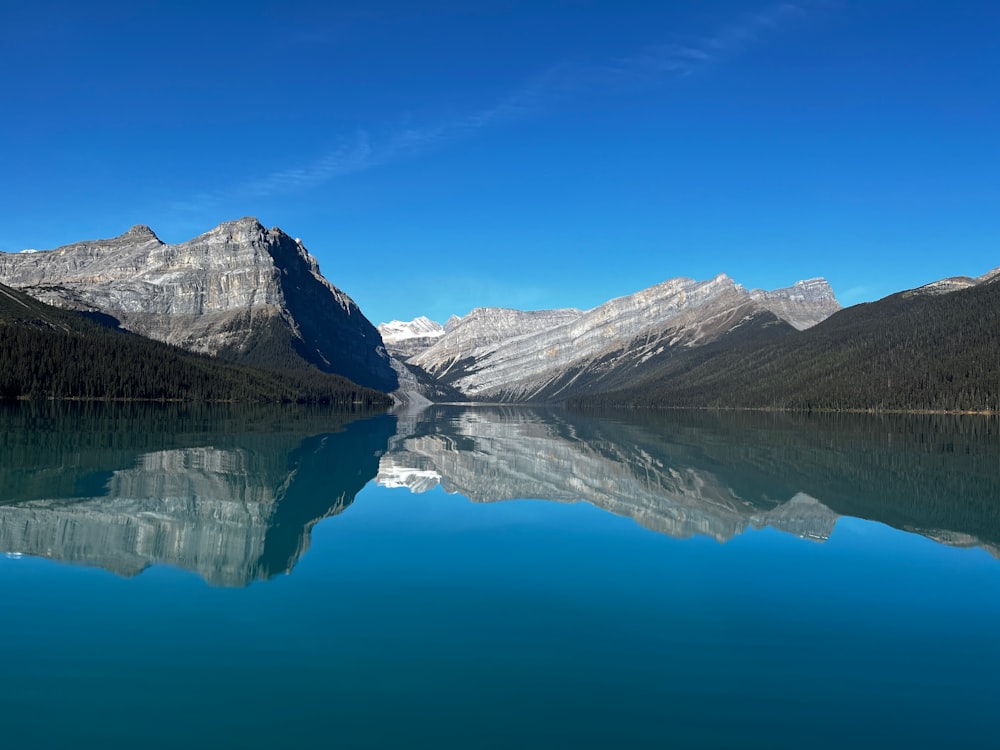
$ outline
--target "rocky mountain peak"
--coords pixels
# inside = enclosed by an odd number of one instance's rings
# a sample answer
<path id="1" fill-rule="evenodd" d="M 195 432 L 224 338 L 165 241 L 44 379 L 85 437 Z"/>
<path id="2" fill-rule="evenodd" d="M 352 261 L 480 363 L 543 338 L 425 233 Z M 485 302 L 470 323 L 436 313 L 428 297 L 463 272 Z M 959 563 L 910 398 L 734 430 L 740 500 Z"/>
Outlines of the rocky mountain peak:
<path id="1" fill-rule="evenodd" d="M 402 321 L 396 320 L 379 324 L 378 329 L 385 345 L 390 354 L 401 359 L 407 359 L 432 346 L 445 332 L 444 326 L 424 316 L 420 316 L 411 321 Z"/>
<path id="2" fill-rule="evenodd" d="M 84 241 L 45 253 L 0 255 L 0 281 L 58 306 L 101 312 L 114 318 L 127 330 L 198 352 L 220 355 L 236 361 L 287 368 L 311 365 L 383 391 L 393 390 L 398 383 L 379 335 L 350 297 L 321 276 L 317 260 L 299 243 L 277 228 L 268 231 L 254 216 L 223 223 L 194 239 L 178 244 L 163 244 L 148 227 L 139 225 L 113 240 Z"/>
<path id="3" fill-rule="evenodd" d="M 265 227 L 256 217 L 250 216 L 246 216 L 239 219 L 222 222 L 217 229 L 228 227 L 237 227 L 262 232 L 267 231 Z"/>
<path id="4" fill-rule="evenodd" d="M 265 241 L 269 233 L 259 220 L 254 217 L 244 217 L 240 219 L 223 222 L 200 237 L 211 238 L 225 242 L 255 242 L 260 243 Z"/>
<path id="5" fill-rule="evenodd" d="M 840 306 L 829 283 L 821 276 L 796 282 L 790 287 L 769 291 L 754 289 L 749 293 L 751 298 L 763 307 L 799 330 L 803 330 L 817 324 L 839 310 Z"/>
<path id="6" fill-rule="evenodd" d="M 138 241 L 149 240 L 154 240 L 161 243 L 158 237 L 148 225 L 142 224 L 135 224 L 127 232 L 120 236 L 121 239 L 126 239 Z"/>
<path id="7" fill-rule="evenodd" d="M 426 337 L 437 337 L 445 334 L 445 330 L 442 325 L 424 316 L 420 316 L 410 321 L 393 320 L 388 323 L 381 323 L 378 327 L 385 343 L 392 343 L 408 339 Z"/>

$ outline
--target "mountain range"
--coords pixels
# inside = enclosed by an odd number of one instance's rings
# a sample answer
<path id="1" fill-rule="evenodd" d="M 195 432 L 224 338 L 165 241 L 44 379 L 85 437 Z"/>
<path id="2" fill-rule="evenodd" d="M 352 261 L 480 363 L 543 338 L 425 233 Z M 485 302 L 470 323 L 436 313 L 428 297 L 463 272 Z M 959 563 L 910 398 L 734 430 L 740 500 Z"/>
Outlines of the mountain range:
<path id="1" fill-rule="evenodd" d="M 842 310 L 812 328 L 777 337 L 750 336 L 751 330 L 734 332 L 705 347 L 664 360 L 617 391 L 569 400 L 579 406 L 682 407 L 699 406 L 757 408 L 888 411 L 1000 411 L 1000 268 L 977 278 L 955 277 Z"/>
<path id="2" fill-rule="evenodd" d="M 435 328 L 422 321 L 419 329 L 397 321 L 381 327 L 387 349 L 409 366 L 459 390 L 467 400 L 522 402 L 562 402 L 577 407 L 693 407 L 848 410 L 1000 411 L 1000 268 L 978 277 L 953 277 L 842 310 L 824 279 L 811 279 L 777 291 L 746 290 L 723 274 L 704 282 L 677 278 L 587 311 L 568 309 L 527 312 L 483 307 Z"/>
<path id="3" fill-rule="evenodd" d="M 702 281 L 677 277 L 587 310 L 571 308 L 529 311 L 483 307 L 441 324 L 424 317 L 373 326 L 349 296 L 325 279 L 301 241 L 249 217 L 223 224 L 182 244 L 164 244 L 149 227 L 138 225 L 116 238 L 76 243 L 48 251 L 0 254 L 0 281 L 8 302 L 21 292 L 42 303 L 91 317 L 109 327 L 237 364 L 270 370 L 334 373 L 408 403 L 452 401 L 571 403 L 577 406 L 702 406 L 807 409 L 866 409 L 997 410 L 1000 397 L 999 271 L 979 277 L 954 277 L 867 304 L 841 309 L 827 281 L 816 277 L 776 291 L 748 290 L 724 274 Z M 32 329 L 32 323 L 7 316 L 7 328 Z M 32 336 L 55 336 L 54 329 L 34 326 Z"/>
<path id="4" fill-rule="evenodd" d="M 556 401 L 584 393 L 601 391 L 627 381 L 645 368 L 650 359 L 672 352 L 702 346 L 756 317 L 784 331 L 808 328 L 840 308 L 827 282 L 815 278 L 778 291 L 747 290 L 722 273 L 712 280 L 700 282 L 685 278 L 672 279 L 629 296 L 614 299 L 591 310 L 563 309 L 527 312 L 500 308 L 477 308 L 461 319 L 450 320 L 447 327 L 393 323 L 379 327 L 388 349 L 412 366 L 457 389 L 471 399 L 519 402 Z"/>

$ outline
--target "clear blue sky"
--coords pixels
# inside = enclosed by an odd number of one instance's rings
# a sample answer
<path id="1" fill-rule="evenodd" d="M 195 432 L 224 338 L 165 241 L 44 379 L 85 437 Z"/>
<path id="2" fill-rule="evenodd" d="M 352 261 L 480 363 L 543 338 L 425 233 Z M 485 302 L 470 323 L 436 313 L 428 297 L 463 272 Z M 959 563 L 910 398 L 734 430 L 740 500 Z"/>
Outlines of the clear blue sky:
<path id="1" fill-rule="evenodd" d="M 136 223 L 149 224 L 165 242 L 182 242 L 229 219 L 250 215 L 303 239 L 329 279 L 353 297 L 373 322 L 426 314 L 440 321 L 480 305 L 587 308 L 678 275 L 704 279 L 723 271 L 748 287 L 776 288 L 812 276 L 826 276 L 844 305 L 869 300 L 948 275 L 978 275 L 1000 264 L 1000 1 L 850 0 L 626 2 L 622 0 L 391 2 L 63 2 L 5 0 L 0 37 L 0 249 L 49 248 L 79 240 L 115 236 Z"/>

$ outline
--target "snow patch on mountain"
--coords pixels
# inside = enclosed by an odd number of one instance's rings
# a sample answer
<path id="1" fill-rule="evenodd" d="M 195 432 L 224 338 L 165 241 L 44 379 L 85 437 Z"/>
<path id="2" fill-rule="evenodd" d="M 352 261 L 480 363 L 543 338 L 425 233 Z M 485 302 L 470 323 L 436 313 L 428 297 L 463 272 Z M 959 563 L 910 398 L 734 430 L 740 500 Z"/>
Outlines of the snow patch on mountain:
<path id="1" fill-rule="evenodd" d="M 438 323 L 424 316 L 420 316 L 410 321 L 393 320 L 387 323 L 379 323 L 378 328 L 384 343 L 389 344 L 411 339 L 420 338 L 439 337 L 445 335 L 445 327 Z"/>

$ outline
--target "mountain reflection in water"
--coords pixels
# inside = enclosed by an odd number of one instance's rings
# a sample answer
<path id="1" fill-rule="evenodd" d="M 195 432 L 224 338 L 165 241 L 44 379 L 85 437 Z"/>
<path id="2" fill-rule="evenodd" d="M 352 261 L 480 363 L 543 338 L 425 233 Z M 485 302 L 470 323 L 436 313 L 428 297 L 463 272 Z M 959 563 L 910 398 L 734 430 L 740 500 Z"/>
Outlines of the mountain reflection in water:
<path id="1" fill-rule="evenodd" d="M 369 481 L 421 492 L 439 485 L 479 503 L 527 497 L 568 503 L 582 500 L 672 537 L 705 535 L 723 542 L 751 528 L 772 527 L 807 539 L 826 540 L 841 514 L 877 521 L 957 546 L 982 546 L 997 557 L 1000 544 L 1000 445 L 996 420 L 978 417 L 806 415 L 698 412 L 581 414 L 566 411 L 509 407 L 433 407 L 417 414 L 364 416 L 300 409 L 152 406 L 53 405 L 0 408 L 0 551 L 98 566 L 122 575 L 136 575 L 151 564 L 164 563 L 195 572 L 213 585 L 242 586 L 291 570 L 307 548 L 314 524 L 344 510 Z"/>
<path id="2" fill-rule="evenodd" d="M 826 540 L 841 514 L 876 521 L 957 546 L 982 546 L 997 557 L 1000 543 L 1000 443 L 997 419 L 932 415 L 816 415 L 687 411 L 589 414 L 510 407 L 439 407 L 401 422 L 387 454 L 381 459 L 377 481 L 386 486 L 406 486 L 417 493 L 437 484 L 479 503 L 529 497 L 566 503 L 583 500 L 618 515 L 631 517 L 644 527 L 675 537 L 707 535 L 724 542 L 750 528 L 770 527 L 809 539 Z"/>
<path id="3" fill-rule="evenodd" d="M 0 550 L 95 566 L 129 577 L 153 564 L 162 563 L 193 571 L 215 585 L 241 586 L 291 570 L 308 546 L 311 527 L 318 521 L 342 511 L 376 472 L 378 459 L 396 423 L 388 415 L 345 424 L 352 415 L 273 409 L 202 408 L 191 412 L 182 407 L 53 405 L 39 411 L 25 405 L 0 412 L 4 427 L 0 445 Z"/>

